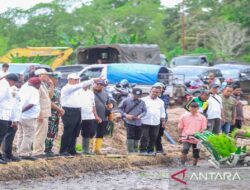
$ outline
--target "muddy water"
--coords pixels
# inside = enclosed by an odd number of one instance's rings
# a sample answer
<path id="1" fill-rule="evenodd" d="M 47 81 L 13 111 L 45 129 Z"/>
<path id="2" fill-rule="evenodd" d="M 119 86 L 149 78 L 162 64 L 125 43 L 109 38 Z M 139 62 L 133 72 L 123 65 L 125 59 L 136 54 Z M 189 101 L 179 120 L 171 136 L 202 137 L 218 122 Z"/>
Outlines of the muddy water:
<path id="1" fill-rule="evenodd" d="M 222 169 L 215 169 L 206 163 L 201 163 L 199 167 L 177 167 L 173 168 L 159 167 L 146 167 L 142 169 L 131 170 L 111 171 L 92 173 L 80 174 L 79 177 L 75 178 L 66 177 L 62 178 L 51 178 L 35 180 L 0 182 L 0 190 L 29 190 L 33 189 L 38 190 L 108 190 L 165 190 L 169 189 L 173 190 L 182 189 L 194 189 L 201 190 L 206 189 L 217 190 L 232 190 L 230 189 L 246 190 L 250 189 L 250 168 L 236 168 L 232 169 L 228 168 Z M 178 182 L 170 177 L 175 173 L 184 170 L 182 169 L 187 169 L 175 177 L 180 179 L 185 183 Z M 186 175 L 183 177 L 183 172 Z"/>

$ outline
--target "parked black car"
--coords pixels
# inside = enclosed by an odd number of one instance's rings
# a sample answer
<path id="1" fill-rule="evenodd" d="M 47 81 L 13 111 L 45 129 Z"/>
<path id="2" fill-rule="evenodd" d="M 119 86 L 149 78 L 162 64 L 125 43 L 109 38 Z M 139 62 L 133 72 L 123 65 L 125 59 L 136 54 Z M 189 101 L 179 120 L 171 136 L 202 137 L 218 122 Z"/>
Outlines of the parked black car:
<path id="1" fill-rule="evenodd" d="M 225 79 L 228 79 L 230 78 L 234 81 L 232 82 L 237 82 L 239 83 L 241 87 L 243 92 L 245 93 L 249 93 L 250 91 L 250 65 L 234 64 L 218 64 L 212 67 L 218 69 L 222 72 L 222 73 Z"/>
<path id="2" fill-rule="evenodd" d="M 223 75 L 222 74 L 220 70 L 216 68 L 203 66 L 180 66 L 170 69 L 173 71 L 174 77 L 174 78 L 178 80 L 179 83 L 185 83 L 189 82 L 193 80 L 199 79 L 203 81 L 205 83 L 207 83 L 207 81 L 209 73 L 214 73 L 216 78 L 218 78 L 222 81 L 220 82 L 224 81 Z"/>

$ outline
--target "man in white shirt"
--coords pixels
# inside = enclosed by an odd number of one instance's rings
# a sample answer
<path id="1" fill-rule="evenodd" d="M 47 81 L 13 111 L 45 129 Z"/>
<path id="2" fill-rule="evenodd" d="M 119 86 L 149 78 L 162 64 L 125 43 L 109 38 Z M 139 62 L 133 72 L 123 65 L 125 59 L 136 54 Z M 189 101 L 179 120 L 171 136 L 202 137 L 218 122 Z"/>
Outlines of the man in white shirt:
<path id="1" fill-rule="evenodd" d="M 141 99 L 145 102 L 147 111 L 146 115 L 141 118 L 142 123 L 141 132 L 142 130 L 142 135 L 140 143 L 140 152 L 143 153 L 154 154 L 154 149 L 159 131 L 160 127 L 160 123 L 162 123 L 161 127 L 165 128 L 165 119 L 166 115 L 164 106 L 164 102 L 157 96 L 159 96 L 161 92 L 161 88 L 158 87 L 160 86 L 153 86 L 150 92 L 150 95 Z"/>
<path id="2" fill-rule="evenodd" d="M 15 84 L 18 80 L 18 76 L 14 74 L 8 74 L 5 78 L 0 81 L 0 90 L 1 88 L 0 95 L 0 148 L 10 126 L 11 128 L 12 126 L 11 118 L 13 109 L 12 92 L 11 87 L 15 85 Z M 2 156 L 0 152 L 0 165 L 2 162 L 2 164 L 6 163 L 6 162 L 2 160 Z"/>
<path id="3" fill-rule="evenodd" d="M 65 113 L 62 117 L 62 121 L 64 125 L 63 136 L 62 134 L 61 141 L 60 154 L 63 156 L 77 155 L 76 149 L 75 151 L 76 140 L 79 135 L 81 127 L 81 111 L 82 101 L 85 101 L 80 98 L 81 96 L 82 88 L 90 86 L 92 84 L 94 80 L 92 79 L 90 80 L 84 81 L 80 83 L 80 78 L 76 73 L 72 73 L 68 75 L 67 80 L 68 78 L 68 82 L 61 90 L 61 103 L 62 107 L 65 111 Z"/>
<path id="4" fill-rule="evenodd" d="M 36 158 L 32 156 L 32 146 L 37 126 L 37 120 L 39 116 L 40 110 L 40 103 L 39 98 L 40 100 L 39 89 L 41 84 L 41 80 L 37 77 L 33 77 L 28 80 L 28 82 L 23 85 L 20 90 L 19 93 L 21 100 L 22 111 L 21 120 L 18 126 L 17 137 L 17 152 L 22 159 L 33 160 L 37 159 Z"/>
<path id="5" fill-rule="evenodd" d="M 212 83 L 210 86 L 210 96 L 208 99 L 207 120 L 208 118 L 208 130 L 216 134 L 218 134 L 221 132 L 221 128 L 222 110 L 222 100 L 220 96 L 218 95 L 219 85 L 215 83 Z"/>
<path id="6" fill-rule="evenodd" d="M 9 75 L 8 71 L 9 67 L 9 64 L 6 63 L 2 65 L 2 70 L 0 72 L 0 80 L 4 78 L 8 73 Z"/>
<path id="7" fill-rule="evenodd" d="M 81 122 L 82 133 L 83 141 L 82 139 L 83 154 L 91 154 L 90 150 L 89 149 L 90 140 L 94 137 L 96 129 L 96 125 L 97 123 L 96 119 L 98 119 L 95 106 L 95 96 L 92 90 L 91 91 L 88 87 L 84 87 L 81 93 L 82 106 L 81 107 L 81 112 L 82 124 Z"/>

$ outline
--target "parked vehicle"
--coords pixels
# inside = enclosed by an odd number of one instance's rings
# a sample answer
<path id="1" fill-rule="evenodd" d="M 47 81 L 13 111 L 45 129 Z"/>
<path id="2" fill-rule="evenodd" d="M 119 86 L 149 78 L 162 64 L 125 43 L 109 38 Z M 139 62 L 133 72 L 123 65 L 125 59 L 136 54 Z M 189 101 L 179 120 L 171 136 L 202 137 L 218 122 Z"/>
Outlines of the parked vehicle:
<path id="1" fill-rule="evenodd" d="M 115 99 L 117 105 L 121 104 L 119 103 L 121 102 L 129 96 L 132 92 L 133 87 L 137 86 L 136 85 L 135 83 L 128 83 L 130 82 L 126 79 L 123 79 L 112 88 L 109 88 L 109 91 L 114 99 Z"/>
<path id="2" fill-rule="evenodd" d="M 161 64 L 161 60 L 165 62 L 164 58 L 161 59 L 160 50 L 158 45 L 154 44 L 111 44 L 109 45 L 98 45 L 89 47 L 79 48 L 77 50 L 77 56 L 78 64 L 97 64 L 124 63 L 135 63 L 156 64 Z"/>
<path id="3" fill-rule="evenodd" d="M 55 69 L 56 72 L 61 72 L 62 75 L 58 83 L 58 85 L 61 89 L 67 82 L 67 78 L 68 74 L 73 73 L 77 73 L 79 72 L 88 65 L 80 64 L 82 65 L 78 64 L 76 64 L 74 65 L 60 66 Z"/>
<path id="4" fill-rule="evenodd" d="M 37 63 L 9 63 L 9 67 L 8 72 L 10 73 L 14 73 L 22 75 L 24 78 L 28 76 L 26 75 L 29 75 L 30 69 L 31 67 L 35 67 L 35 70 L 41 68 L 43 68 L 49 72 L 52 72 L 52 70 L 49 65 L 45 65 Z M 3 64 L 0 64 L 0 68 L 1 66 Z"/>
<path id="5" fill-rule="evenodd" d="M 209 66 L 209 62 L 208 61 L 207 56 L 203 55 L 183 55 L 185 56 L 181 56 L 175 57 L 173 58 L 170 63 L 170 67 L 182 66 L 186 66 L 190 65 L 195 66 Z"/>
<path id="6" fill-rule="evenodd" d="M 179 66 L 171 69 L 177 83 L 187 83 L 199 79 L 205 83 L 207 83 L 207 81 L 209 73 L 214 73 L 215 77 L 220 79 L 220 81 L 224 81 L 224 78 L 220 70 L 213 67 L 197 66 Z"/>
<path id="7" fill-rule="evenodd" d="M 168 86 L 172 86 L 172 80 L 173 76 L 171 71 L 165 67 L 158 65 L 133 63 L 125 63 L 119 64 L 121 63 L 115 64 L 94 64 L 86 67 L 80 72 L 79 73 L 81 80 L 86 80 L 90 78 L 103 77 L 107 79 L 109 83 L 110 84 L 114 85 L 120 82 L 121 80 L 126 79 L 130 82 L 128 83 L 134 83 L 143 90 L 143 93 L 147 93 L 149 92 L 152 85 L 156 82 L 162 82 Z"/>
<path id="8" fill-rule="evenodd" d="M 242 89 L 243 93 L 250 93 L 250 65 L 234 64 L 218 64 L 213 67 L 214 68 L 219 69 L 222 73 L 225 79 L 232 79 L 233 82 L 238 82 L 240 85 Z"/>

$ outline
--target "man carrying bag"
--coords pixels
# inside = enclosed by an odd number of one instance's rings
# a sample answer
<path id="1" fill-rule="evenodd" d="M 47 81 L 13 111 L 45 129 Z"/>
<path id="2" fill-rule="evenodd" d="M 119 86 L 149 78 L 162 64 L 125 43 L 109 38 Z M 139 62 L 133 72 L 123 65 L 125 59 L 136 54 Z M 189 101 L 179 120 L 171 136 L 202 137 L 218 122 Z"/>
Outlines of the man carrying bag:
<path id="1" fill-rule="evenodd" d="M 134 88 L 132 92 L 132 97 L 129 97 L 124 100 L 118 107 L 124 121 L 127 131 L 127 149 L 128 153 L 138 152 L 139 150 L 139 141 L 141 137 L 141 117 L 145 115 L 147 110 L 146 111 L 146 107 L 145 102 L 140 99 L 142 94 L 142 90 L 138 88 Z"/>

